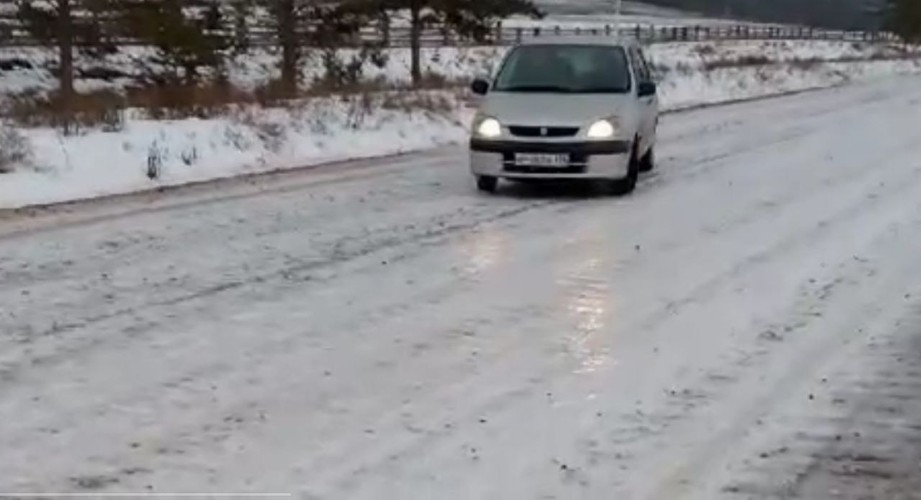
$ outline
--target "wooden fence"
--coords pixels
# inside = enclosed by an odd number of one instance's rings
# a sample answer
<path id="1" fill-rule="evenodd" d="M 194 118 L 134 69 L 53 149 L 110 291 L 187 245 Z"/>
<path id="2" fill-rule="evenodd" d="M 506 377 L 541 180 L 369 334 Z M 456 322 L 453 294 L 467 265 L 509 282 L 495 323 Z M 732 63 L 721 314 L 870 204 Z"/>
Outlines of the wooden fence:
<path id="1" fill-rule="evenodd" d="M 430 27 L 422 31 L 420 42 L 423 47 L 487 45 L 510 45 L 537 38 L 575 36 L 617 36 L 634 39 L 648 43 L 735 40 L 826 40 L 875 42 L 899 40 L 896 36 L 885 32 L 828 30 L 803 27 L 750 25 L 657 26 L 653 25 L 639 25 L 622 27 L 618 29 L 611 25 L 599 25 L 579 27 L 544 26 L 531 28 L 504 27 L 500 25 L 479 39 L 461 36 L 451 29 L 436 27 Z M 405 26 L 384 29 L 368 26 L 341 43 L 342 47 L 356 47 L 367 45 L 382 47 L 405 48 L 410 46 L 410 28 Z M 0 19 L 0 47 L 26 47 L 39 44 L 10 20 Z M 275 33 L 266 27 L 257 26 L 246 31 L 244 37 L 252 47 L 269 47 L 278 45 Z M 140 41 L 128 38 L 115 41 L 119 45 L 143 45 Z M 227 29 L 218 33 L 240 40 L 240 34 Z M 305 40 L 316 38 L 304 36 Z"/>

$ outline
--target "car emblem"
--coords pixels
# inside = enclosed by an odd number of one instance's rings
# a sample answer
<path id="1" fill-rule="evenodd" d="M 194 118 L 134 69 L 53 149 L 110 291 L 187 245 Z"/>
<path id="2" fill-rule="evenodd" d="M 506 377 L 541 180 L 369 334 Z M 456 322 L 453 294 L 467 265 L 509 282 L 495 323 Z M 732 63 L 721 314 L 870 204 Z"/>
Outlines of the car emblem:
<path id="1" fill-rule="evenodd" d="M 548 129 L 544 127 L 543 126 L 540 130 L 540 135 L 546 137 L 548 134 Z"/>

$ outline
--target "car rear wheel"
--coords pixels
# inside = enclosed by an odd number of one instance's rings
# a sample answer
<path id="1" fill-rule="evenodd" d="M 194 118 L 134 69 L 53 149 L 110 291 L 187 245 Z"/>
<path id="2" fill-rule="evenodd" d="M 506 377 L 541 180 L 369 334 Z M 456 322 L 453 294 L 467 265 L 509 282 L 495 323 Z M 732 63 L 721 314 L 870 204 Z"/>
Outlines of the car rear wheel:
<path id="1" fill-rule="evenodd" d="M 642 158 L 639 163 L 639 171 L 644 173 L 652 171 L 655 167 L 655 156 L 654 147 L 650 147 L 646 154 Z"/>
<path id="2" fill-rule="evenodd" d="M 478 190 L 482 192 L 493 193 L 497 191 L 499 178 L 491 176 L 479 176 L 476 178 L 477 186 Z"/>

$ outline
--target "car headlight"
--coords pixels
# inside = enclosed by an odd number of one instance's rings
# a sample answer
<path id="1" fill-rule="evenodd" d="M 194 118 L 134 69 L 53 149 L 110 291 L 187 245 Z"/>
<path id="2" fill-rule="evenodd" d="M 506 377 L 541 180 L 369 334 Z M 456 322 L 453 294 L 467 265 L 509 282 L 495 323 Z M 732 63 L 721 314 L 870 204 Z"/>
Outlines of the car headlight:
<path id="1" fill-rule="evenodd" d="M 617 129 L 614 123 L 610 120 L 598 120 L 589 127 L 587 134 L 588 137 L 594 139 L 605 139 L 614 137 L 617 133 Z"/>
<path id="2" fill-rule="evenodd" d="M 485 138 L 495 138 L 501 136 L 502 132 L 502 128 L 500 122 L 493 118 L 484 118 L 476 125 L 475 131 L 478 136 Z"/>

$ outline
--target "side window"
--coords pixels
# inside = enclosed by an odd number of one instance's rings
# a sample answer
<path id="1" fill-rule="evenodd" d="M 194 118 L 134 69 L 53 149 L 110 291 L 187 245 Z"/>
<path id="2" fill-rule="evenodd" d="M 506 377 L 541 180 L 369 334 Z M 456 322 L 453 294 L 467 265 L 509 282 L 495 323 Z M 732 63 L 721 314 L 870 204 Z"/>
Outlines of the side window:
<path id="1" fill-rule="evenodd" d="M 642 49 L 637 49 L 638 57 L 641 65 L 644 69 L 647 81 L 655 81 L 655 74 L 652 67 L 649 63 Z"/>
<path id="2" fill-rule="evenodd" d="M 630 59 L 636 78 L 640 82 L 644 82 L 650 80 L 650 75 L 647 67 L 644 62 L 640 53 L 635 47 L 631 47 L 628 52 L 629 52 Z"/>

